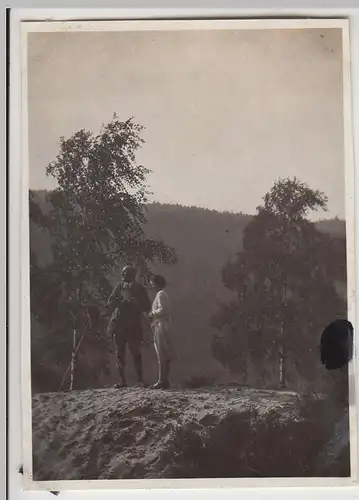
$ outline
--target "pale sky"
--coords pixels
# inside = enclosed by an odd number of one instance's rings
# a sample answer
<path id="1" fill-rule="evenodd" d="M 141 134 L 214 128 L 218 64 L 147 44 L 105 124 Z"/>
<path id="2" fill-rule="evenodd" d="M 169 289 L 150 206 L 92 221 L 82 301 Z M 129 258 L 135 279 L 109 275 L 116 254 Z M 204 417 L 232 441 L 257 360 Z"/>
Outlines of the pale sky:
<path id="1" fill-rule="evenodd" d="M 142 136 L 146 141 L 138 155 L 138 161 L 153 171 L 148 180 L 154 194 L 152 200 L 238 212 L 252 213 L 278 177 L 296 176 L 314 188 L 323 190 L 329 199 L 329 212 L 326 217 L 337 216 L 344 217 L 344 159 L 342 89 L 341 30 L 304 30 L 228 31 L 29 33 L 28 58 L 30 189 L 54 188 L 54 180 L 45 176 L 46 165 L 57 155 L 60 135 L 67 137 L 82 128 L 98 133 L 102 124 L 110 121 L 114 112 L 124 121 L 131 116 L 146 128 Z"/>

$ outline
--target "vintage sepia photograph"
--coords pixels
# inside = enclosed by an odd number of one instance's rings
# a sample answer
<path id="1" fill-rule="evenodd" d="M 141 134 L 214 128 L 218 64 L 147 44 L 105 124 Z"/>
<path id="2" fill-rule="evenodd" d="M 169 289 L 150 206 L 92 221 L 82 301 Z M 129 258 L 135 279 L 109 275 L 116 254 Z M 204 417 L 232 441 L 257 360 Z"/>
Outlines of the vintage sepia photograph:
<path id="1" fill-rule="evenodd" d="M 29 458 L 34 482 L 137 480 L 301 478 L 351 478 L 348 364 L 329 366 L 320 354 L 322 332 L 337 320 L 347 320 L 354 294 L 348 271 L 353 217 L 348 199 L 346 99 L 348 73 L 347 24 L 339 22 L 282 22 L 220 21 L 139 21 L 76 23 L 28 23 L 24 31 L 25 68 L 24 85 L 27 109 L 28 185 L 30 313 L 28 339 L 30 366 L 23 379 L 31 388 L 31 408 L 23 409 L 32 425 Z"/>

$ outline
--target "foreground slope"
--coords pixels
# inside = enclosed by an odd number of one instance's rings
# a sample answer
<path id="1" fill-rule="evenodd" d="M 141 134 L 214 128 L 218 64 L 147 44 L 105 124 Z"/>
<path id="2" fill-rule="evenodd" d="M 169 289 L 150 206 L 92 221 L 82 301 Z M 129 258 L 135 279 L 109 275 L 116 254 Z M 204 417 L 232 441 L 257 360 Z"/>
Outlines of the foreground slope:
<path id="1" fill-rule="evenodd" d="M 334 423 L 343 418 L 343 413 L 330 402 L 311 397 L 303 397 L 290 392 L 279 392 L 239 388 L 213 387 L 209 389 L 156 391 L 138 388 L 93 390 L 40 394 L 33 396 L 33 430 L 34 480 L 58 480 L 193 477 L 239 477 L 348 475 L 348 446 L 341 450 L 325 465 L 319 458 L 333 437 Z"/>

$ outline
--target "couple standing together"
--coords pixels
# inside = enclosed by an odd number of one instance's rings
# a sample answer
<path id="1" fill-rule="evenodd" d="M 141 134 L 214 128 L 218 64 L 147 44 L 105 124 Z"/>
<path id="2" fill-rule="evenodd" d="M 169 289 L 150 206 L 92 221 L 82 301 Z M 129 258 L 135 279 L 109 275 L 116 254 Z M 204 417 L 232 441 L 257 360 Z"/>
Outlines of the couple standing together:
<path id="1" fill-rule="evenodd" d="M 112 337 L 116 346 L 118 366 L 120 380 L 116 387 L 126 387 L 125 367 L 126 363 L 126 347 L 128 346 L 133 360 L 138 381 L 140 385 L 144 386 L 141 348 L 143 343 L 143 321 L 146 317 L 150 322 L 153 335 L 153 342 L 157 356 L 159 376 L 157 382 L 152 388 L 165 389 L 169 387 L 170 366 L 173 354 L 170 336 L 170 320 L 169 299 L 165 290 L 166 282 L 162 276 L 154 275 L 151 279 L 151 287 L 157 292 L 152 305 L 145 288 L 136 281 L 136 269 L 127 265 L 122 272 L 122 279 L 114 289 L 107 304 L 112 313 L 107 330 L 108 336 Z"/>

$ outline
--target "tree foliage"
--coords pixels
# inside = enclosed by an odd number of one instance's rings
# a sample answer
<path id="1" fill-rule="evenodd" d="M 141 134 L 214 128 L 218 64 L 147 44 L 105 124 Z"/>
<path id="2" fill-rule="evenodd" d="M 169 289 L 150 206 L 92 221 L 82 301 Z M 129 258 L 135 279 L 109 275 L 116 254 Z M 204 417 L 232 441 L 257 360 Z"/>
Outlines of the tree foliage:
<path id="1" fill-rule="evenodd" d="M 222 304 L 211 320 L 221 333 L 214 338 L 212 344 L 213 355 L 234 372 L 242 372 L 245 379 L 248 357 L 254 363 L 262 380 L 266 379 L 273 368 L 278 371 L 281 363 L 284 371 L 282 385 L 290 384 L 291 374 L 290 367 L 303 377 L 314 376 L 318 357 L 318 346 L 320 334 L 328 323 L 336 318 L 345 316 L 345 305 L 336 288 L 337 283 L 346 279 L 344 266 L 337 264 L 345 261 L 345 240 L 334 240 L 331 236 L 320 231 L 307 217 L 312 211 L 327 208 L 327 198 L 322 192 L 311 189 L 299 180 L 281 179 L 275 183 L 270 192 L 265 195 L 263 204 L 257 208 L 257 214 L 248 225 L 243 235 L 243 251 L 237 254 L 234 260 L 226 263 L 222 270 L 222 279 L 226 288 L 233 292 L 234 298 L 231 302 Z"/>

